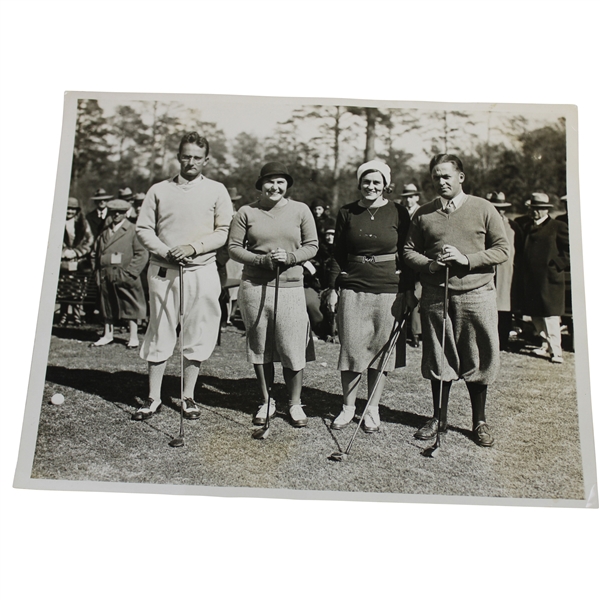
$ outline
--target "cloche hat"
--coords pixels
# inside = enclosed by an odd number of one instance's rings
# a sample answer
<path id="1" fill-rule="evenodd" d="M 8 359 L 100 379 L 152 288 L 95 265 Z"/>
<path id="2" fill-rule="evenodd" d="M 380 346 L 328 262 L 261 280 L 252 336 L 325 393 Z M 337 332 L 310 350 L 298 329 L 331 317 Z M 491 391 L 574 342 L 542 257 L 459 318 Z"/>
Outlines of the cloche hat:
<path id="1" fill-rule="evenodd" d="M 280 176 L 286 179 L 288 183 L 288 188 L 292 187 L 293 183 L 293 179 L 286 168 L 282 163 L 274 161 L 266 164 L 261 169 L 259 177 L 256 182 L 255 187 L 257 190 L 261 190 L 265 179 L 275 176 Z"/>

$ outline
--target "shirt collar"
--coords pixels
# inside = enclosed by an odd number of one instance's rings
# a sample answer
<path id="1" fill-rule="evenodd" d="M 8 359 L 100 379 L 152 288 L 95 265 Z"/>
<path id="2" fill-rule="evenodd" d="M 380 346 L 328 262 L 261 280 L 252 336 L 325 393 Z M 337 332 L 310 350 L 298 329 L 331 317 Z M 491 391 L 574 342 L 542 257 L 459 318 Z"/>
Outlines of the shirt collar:
<path id="1" fill-rule="evenodd" d="M 444 210 L 447 208 L 449 202 L 452 201 L 455 209 L 458 209 L 465 201 L 467 197 L 465 193 L 461 190 L 455 197 L 451 199 L 447 199 L 441 198 L 442 206 Z"/>
<path id="2" fill-rule="evenodd" d="M 201 174 L 197 177 L 191 181 L 188 180 L 181 176 L 181 173 L 180 173 L 174 177 L 174 182 L 178 185 L 192 185 L 204 179 L 204 176 Z"/>
<path id="3" fill-rule="evenodd" d="M 545 215 L 539 219 L 538 220 L 534 220 L 535 225 L 539 225 L 543 223 L 543 222 L 549 218 L 549 215 L 545 214 L 547 215 Z"/>

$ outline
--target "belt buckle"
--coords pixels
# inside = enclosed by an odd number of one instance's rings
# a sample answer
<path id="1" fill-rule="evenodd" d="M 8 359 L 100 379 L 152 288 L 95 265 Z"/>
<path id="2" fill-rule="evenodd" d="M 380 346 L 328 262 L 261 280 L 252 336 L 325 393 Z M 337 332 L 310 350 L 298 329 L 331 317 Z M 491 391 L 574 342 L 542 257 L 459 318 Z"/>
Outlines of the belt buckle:
<path id="1" fill-rule="evenodd" d="M 361 262 L 366 263 L 375 264 L 375 256 L 365 256 L 367 255 L 363 256 L 363 261 Z"/>

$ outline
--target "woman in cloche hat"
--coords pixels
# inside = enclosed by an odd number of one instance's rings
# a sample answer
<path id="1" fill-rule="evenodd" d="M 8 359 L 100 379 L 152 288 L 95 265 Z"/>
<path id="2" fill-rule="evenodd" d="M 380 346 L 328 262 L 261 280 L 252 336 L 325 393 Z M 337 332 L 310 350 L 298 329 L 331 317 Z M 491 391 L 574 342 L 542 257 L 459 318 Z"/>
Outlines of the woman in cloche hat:
<path id="1" fill-rule="evenodd" d="M 252 422 L 256 425 L 262 425 L 275 414 L 275 402 L 269 395 L 274 379 L 274 362 L 281 362 L 290 399 L 289 414 L 291 423 L 296 427 L 305 427 L 308 421 L 301 404 L 303 372 L 307 358 L 307 348 L 311 339 L 303 286 L 303 263 L 316 255 L 319 245 L 315 222 L 308 206 L 286 197 L 286 193 L 293 184 L 293 180 L 286 167 L 277 161 L 263 165 L 254 187 L 262 193 L 258 201 L 241 207 L 232 220 L 228 247 L 231 258 L 244 265 L 238 299 L 247 334 L 247 360 L 253 364 L 263 400 Z M 277 265 L 280 270 L 276 326 L 272 327 Z"/>

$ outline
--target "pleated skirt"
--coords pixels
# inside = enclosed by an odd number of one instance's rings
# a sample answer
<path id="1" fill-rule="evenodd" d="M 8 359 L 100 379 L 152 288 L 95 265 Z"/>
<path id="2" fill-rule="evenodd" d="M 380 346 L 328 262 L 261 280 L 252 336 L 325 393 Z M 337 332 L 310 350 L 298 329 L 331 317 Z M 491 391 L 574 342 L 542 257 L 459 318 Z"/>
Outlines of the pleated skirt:
<path id="1" fill-rule="evenodd" d="M 280 362 L 282 366 L 295 371 L 304 369 L 306 362 L 315 359 L 303 287 L 280 287 L 278 296 L 277 319 L 274 327 L 273 314 L 275 290 L 273 286 L 257 284 L 242 280 L 239 291 L 238 303 L 246 331 L 247 360 L 252 364 L 263 364 L 273 362 Z"/>
<path id="2" fill-rule="evenodd" d="M 392 307 L 397 295 L 393 293 L 378 294 L 342 289 L 340 293 L 337 316 L 338 332 L 340 343 L 340 352 L 338 364 L 338 371 L 351 371 L 361 373 L 367 369 L 381 369 L 383 365 L 395 323 L 395 319 L 392 313 Z M 405 328 L 397 343 L 392 349 L 385 371 L 389 371 L 406 365 L 405 344 L 406 340 Z"/>

